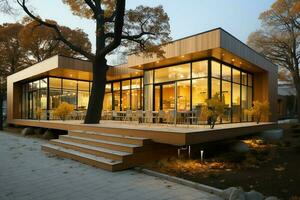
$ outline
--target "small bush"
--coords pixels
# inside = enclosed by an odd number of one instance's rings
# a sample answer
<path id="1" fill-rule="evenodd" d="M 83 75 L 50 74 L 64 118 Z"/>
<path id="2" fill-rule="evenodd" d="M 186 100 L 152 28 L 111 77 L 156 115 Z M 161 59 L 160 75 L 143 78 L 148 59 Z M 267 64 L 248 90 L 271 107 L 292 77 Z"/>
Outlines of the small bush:
<path id="1" fill-rule="evenodd" d="M 65 119 L 66 121 L 67 116 L 74 110 L 74 106 L 65 102 L 62 103 L 54 110 L 53 115 L 64 121 Z"/>
<path id="2" fill-rule="evenodd" d="M 253 107 L 246 111 L 246 112 L 249 116 L 253 116 L 258 124 L 260 123 L 262 117 L 266 117 L 270 115 L 270 106 L 268 101 L 261 102 L 259 101 L 253 101 Z"/>

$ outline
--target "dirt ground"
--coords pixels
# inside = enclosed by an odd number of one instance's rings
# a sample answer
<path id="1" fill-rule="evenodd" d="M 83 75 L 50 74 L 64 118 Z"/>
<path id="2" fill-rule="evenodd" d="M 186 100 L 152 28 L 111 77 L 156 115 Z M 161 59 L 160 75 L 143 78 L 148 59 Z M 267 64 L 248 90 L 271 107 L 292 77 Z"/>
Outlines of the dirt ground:
<path id="1" fill-rule="evenodd" d="M 206 159 L 202 163 L 197 154 L 193 155 L 193 159 L 179 158 L 175 157 L 161 160 L 150 163 L 144 166 L 149 169 L 165 173 L 204 184 L 223 189 L 234 186 L 240 186 L 246 191 L 255 190 L 260 192 L 267 196 L 276 196 L 281 199 L 294 200 L 300 200 L 300 126 L 290 125 L 284 125 L 284 135 L 282 139 L 275 141 L 264 141 L 257 137 L 253 136 L 250 138 L 242 138 L 251 150 L 246 153 L 237 153 L 229 150 L 233 143 L 227 142 L 222 144 L 218 143 L 211 145 L 204 150 L 210 152 Z"/>

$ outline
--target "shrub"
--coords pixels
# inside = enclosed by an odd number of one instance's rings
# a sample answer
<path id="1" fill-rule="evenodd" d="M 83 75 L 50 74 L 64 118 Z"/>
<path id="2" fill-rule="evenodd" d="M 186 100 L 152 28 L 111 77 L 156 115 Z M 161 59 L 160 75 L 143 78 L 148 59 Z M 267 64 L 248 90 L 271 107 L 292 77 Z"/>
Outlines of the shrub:
<path id="1" fill-rule="evenodd" d="M 201 114 L 205 116 L 206 117 L 207 117 L 209 125 L 213 129 L 218 118 L 220 118 L 223 116 L 225 109 L 225 102 L 220 100 L 219 95 L 217 92 L 211 99 L 208 99 L 206 100 L 207 108 L 204 108 L 202 112 L 204 112 Z"/>
<path id="2" fill-rule="evenodd" d="M 262 117 L 266 117 L 271 114 L 270 113 L 269 111 L 270 109 L 269 102 L 267 101 L 262 102 L 258 101 L 253 101 L 253 107 L 248 110 L 247 109 L 247 114 L 254 117 L 258 125 L 260 122 Z"/>
<path id="3" fill-rule="evenodd" d="M 40 120 L 42 115 L 42 111 L 43 112 L 41 108 L 37 108 L 36 111 L 36 116 L 38 120 Z"/>
<path id="4" fill-rule="evenodd" d="M 65 119 L 66 121 L 67 116 L 74 110 L 74 106 L 65 102 L 63 102 L 54 110 L 53 115 L 64 121 Z"/>

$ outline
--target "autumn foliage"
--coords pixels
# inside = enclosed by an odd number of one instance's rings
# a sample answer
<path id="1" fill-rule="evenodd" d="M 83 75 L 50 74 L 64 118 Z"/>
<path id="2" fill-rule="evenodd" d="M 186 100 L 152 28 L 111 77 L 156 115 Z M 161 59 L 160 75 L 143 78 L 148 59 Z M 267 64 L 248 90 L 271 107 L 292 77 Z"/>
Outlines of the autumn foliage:
<path id="1" fill-rule="evenodd" d="M 73 112 L 74 108 L 74 106 L 65 102 L 63 102 L 54 110 L 53 114 L 55 118 L 56 117 L 64 121 L 65 120 L 66 120 L 69 115 Z"/>
<path id="2" fill-rule="evenodd" d="M 270 114 L 270 109 L 269 102 L 267 101 L 259 102 L 261 101 L 253 101 L 253 107 L 247 110 L 246 113 L 255 119 L 255 120 L 258 125 L 263 117 L 268 117 Z"/>
<path id="3" fill-rule="evenodd" d="M 213 129 L 218 119 L 221 119 L 224 114 L 226 105 L 224 101 L 221 100 L 218 93 L 211 98 L 206 100 L 207 107 L 204 107 L 202 110 L 202 114 L 201 114 L 203 118 L 207 118 L 208 120 L 208 122 L 211 128 Z"/>

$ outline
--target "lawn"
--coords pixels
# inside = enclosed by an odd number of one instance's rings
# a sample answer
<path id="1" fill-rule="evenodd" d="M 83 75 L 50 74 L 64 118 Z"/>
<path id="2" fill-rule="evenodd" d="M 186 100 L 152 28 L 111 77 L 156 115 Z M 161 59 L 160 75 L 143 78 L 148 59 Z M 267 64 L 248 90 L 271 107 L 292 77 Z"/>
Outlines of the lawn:
<path id="1" fill-rule="evenodd" d="M 206 157 L 202 163 L 198 154 L 193 155 L 192 159 L 180 158 L 175 157 L 161 160 L 150 163 L 144 166 L 149 169 L 157 171 L 186 179 L 219 188 L 224 189 L 234 186 L 241 186 L 245 191 L 256 190 L 267 196 L 273 195 L 282 199 L 295 200 L 300 200 L 300 192 L 299 188 L 300 182 L 300 132 L 299 126 L 291 125 L 284 125 L 284 135 L 282 139 L 275 141 L 264 141 L 258 137 L 244 138 L 243 140 L 248 146 L 250 151 L 243 153 L 237 153 L 230 150 L 231 142 L 224 142 L 201 146 L 205 149 L 204 153 Z"/>

